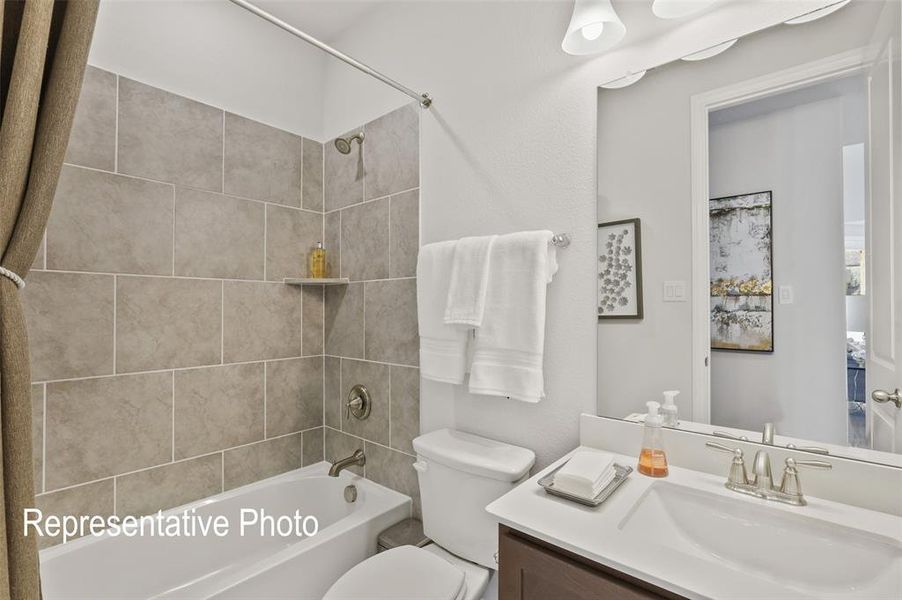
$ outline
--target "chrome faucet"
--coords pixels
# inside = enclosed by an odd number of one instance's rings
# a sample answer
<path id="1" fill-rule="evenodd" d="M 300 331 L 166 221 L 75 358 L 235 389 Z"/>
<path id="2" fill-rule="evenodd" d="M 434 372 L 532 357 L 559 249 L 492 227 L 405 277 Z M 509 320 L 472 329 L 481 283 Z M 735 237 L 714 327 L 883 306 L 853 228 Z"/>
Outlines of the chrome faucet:
<path id="1" fill-rule="evenodd" d="M 742 449 L 729 447 L 715 442 L 707 442 L 706 446 L 716 450 L 733 454 L 729 475 L 725 487 L 735 492 L 802 507 L 807 504 L 802 492 L 797 467 L 807 467 L 825 469 L 831 469 L 832 465 L 828 462 L 816 460 L 796 460 L 791 457 L 785 458 L 785 467 L 779 488 L 773 487 L 770 458 L 765 450 L 757 450 L 753 467 L 753 478 L 750 480 L 746 472 Z M 766 427 L 765 437 L 768 431 Z"/>
<path id="2" fill-rule="evenodd" d="M 755 455 L 753 466 L 753 478 L 752 482 L 759 491 L 773 490 L 773 481 L 769 454 L 763 450 L 758 450 Z M 762 443 L 768 445 L 773 445 L 774 431 L 774 427 L 773 423 L 766 423 L 762 436 Z"/>
<path id="3" fill-rule="evenodd" d="M 332 477 L 338 477 L 341 471 L 352 466 L 364 466 L 366 463 L 366 458 L 363 450 L 357 449 L 351 456 L 337 461 L 333 463 L 329 471 L 328 475 Z"/>

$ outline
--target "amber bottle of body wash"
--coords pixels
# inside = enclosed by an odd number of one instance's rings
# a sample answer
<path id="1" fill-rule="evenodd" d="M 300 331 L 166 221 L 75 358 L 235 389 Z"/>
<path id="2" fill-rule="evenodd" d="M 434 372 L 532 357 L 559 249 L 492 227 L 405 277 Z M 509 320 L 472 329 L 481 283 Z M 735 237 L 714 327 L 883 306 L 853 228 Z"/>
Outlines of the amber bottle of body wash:
<path id="1" fill-rule="evenodd" d="M 327 277 L 326 258 L 326 250 L 324 247 L 322 242 L 317 242 L 316 246 L 311 250 L 309 260 L 309 276 L 312 278 L 323 278 Z"/>
<path id="2" fill-rule="evenodd" d="M 645 475 L 653 477 L 666 477 L 668 473 L 667 460 L 661 438 L 662 418 L 659 413 L 660 403 L 651 401 L 647 403 L 648 411 L 645 419 L 642 446 L 638 463 L 638 471 Z"/>

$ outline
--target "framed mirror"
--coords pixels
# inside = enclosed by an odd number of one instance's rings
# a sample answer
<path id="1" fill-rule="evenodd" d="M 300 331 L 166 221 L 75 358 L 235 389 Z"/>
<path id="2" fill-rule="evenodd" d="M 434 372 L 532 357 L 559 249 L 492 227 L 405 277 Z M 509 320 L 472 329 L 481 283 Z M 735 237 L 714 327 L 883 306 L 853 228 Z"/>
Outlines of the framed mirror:
<path id="1" fill-rule="evenodd" d="M 902 467 L 902 304 L 902 206 L 900 199 L 902 132 L 900 48 L 902 21 L 899 1 L 856 0 L 817 20 L 808 15 L 652 68 L 628 85 L 601 86 L 598 95 L 598 223 L 642 220 L 642 319 L 598 320 L 598 415 L 642 421 L 647 401 L 663 401 L 662 392 L 676 390 L 680 429 L 760 441 L 766 423 L 773 423 L 777 434 L 772 443 Z"/>

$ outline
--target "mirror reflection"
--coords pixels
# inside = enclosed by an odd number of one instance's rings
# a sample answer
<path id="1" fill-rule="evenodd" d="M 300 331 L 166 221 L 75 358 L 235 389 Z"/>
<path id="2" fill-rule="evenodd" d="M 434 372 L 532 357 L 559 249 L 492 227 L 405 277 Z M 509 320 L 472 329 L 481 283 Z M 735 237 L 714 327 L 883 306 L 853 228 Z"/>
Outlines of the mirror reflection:
<path id="1" fill-rule="evenodd" d="M 896 400 L 902 377 L 897 306 L 902 278 L 896 236 L 902 211 L 892 183 L 900 178 L 900 20 L 897 3 L 855 2 L 826 17 L 799 25 L 783 24 L 655 68 L 628 85 L 601 86 L 598 99 L 598 413 L 603 415 L 642 421 L 648 400 L 662 402 L 662 412 L 681 428 L 902 465 L 902 418 Z M 611 255 L 622 243 L 609 224 L 640 220 L 642 257 Z"/>

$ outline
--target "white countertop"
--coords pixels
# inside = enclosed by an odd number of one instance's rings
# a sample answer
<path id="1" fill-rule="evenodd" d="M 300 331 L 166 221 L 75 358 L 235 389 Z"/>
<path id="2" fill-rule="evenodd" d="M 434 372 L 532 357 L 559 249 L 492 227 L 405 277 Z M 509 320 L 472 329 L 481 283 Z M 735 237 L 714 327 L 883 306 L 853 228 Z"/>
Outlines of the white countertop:
<path id="1" fill-rule="evenodd" d="M 826 594 L 795 589 L 763 572 L 756 573 L 702 552 L 692 555 L 667 547 L 665 539 L 659 545 L 642 542 L 620 529 L 631 510 L 655 482 L 664 481 L 791 513 L 803 512 L 807 516 L 883 536 L 902 543 L 902 518 L 886 514 L 807 496 L 808 506 L 796 507 L 741 495 L 724 488 L 727 472 L 726 464 L 722 477 L 671 466 L 668 477 L 659 479 L 647 477 L 635 471 L 607 501 L 595 508 L 584 506 L 547 494 L 536 482 L 568 459 L 571 452 L 489 505 L 486 510 L 507 526 L 594 561 L 689 598 L 824 598 Z M 636 457 L 614 454 L 617 464 L 636 467 Z M 774 544 L 781 544 L 779 532 L 775 530 Z M 856 597 L 847 593 L 834 597 Z"/>

